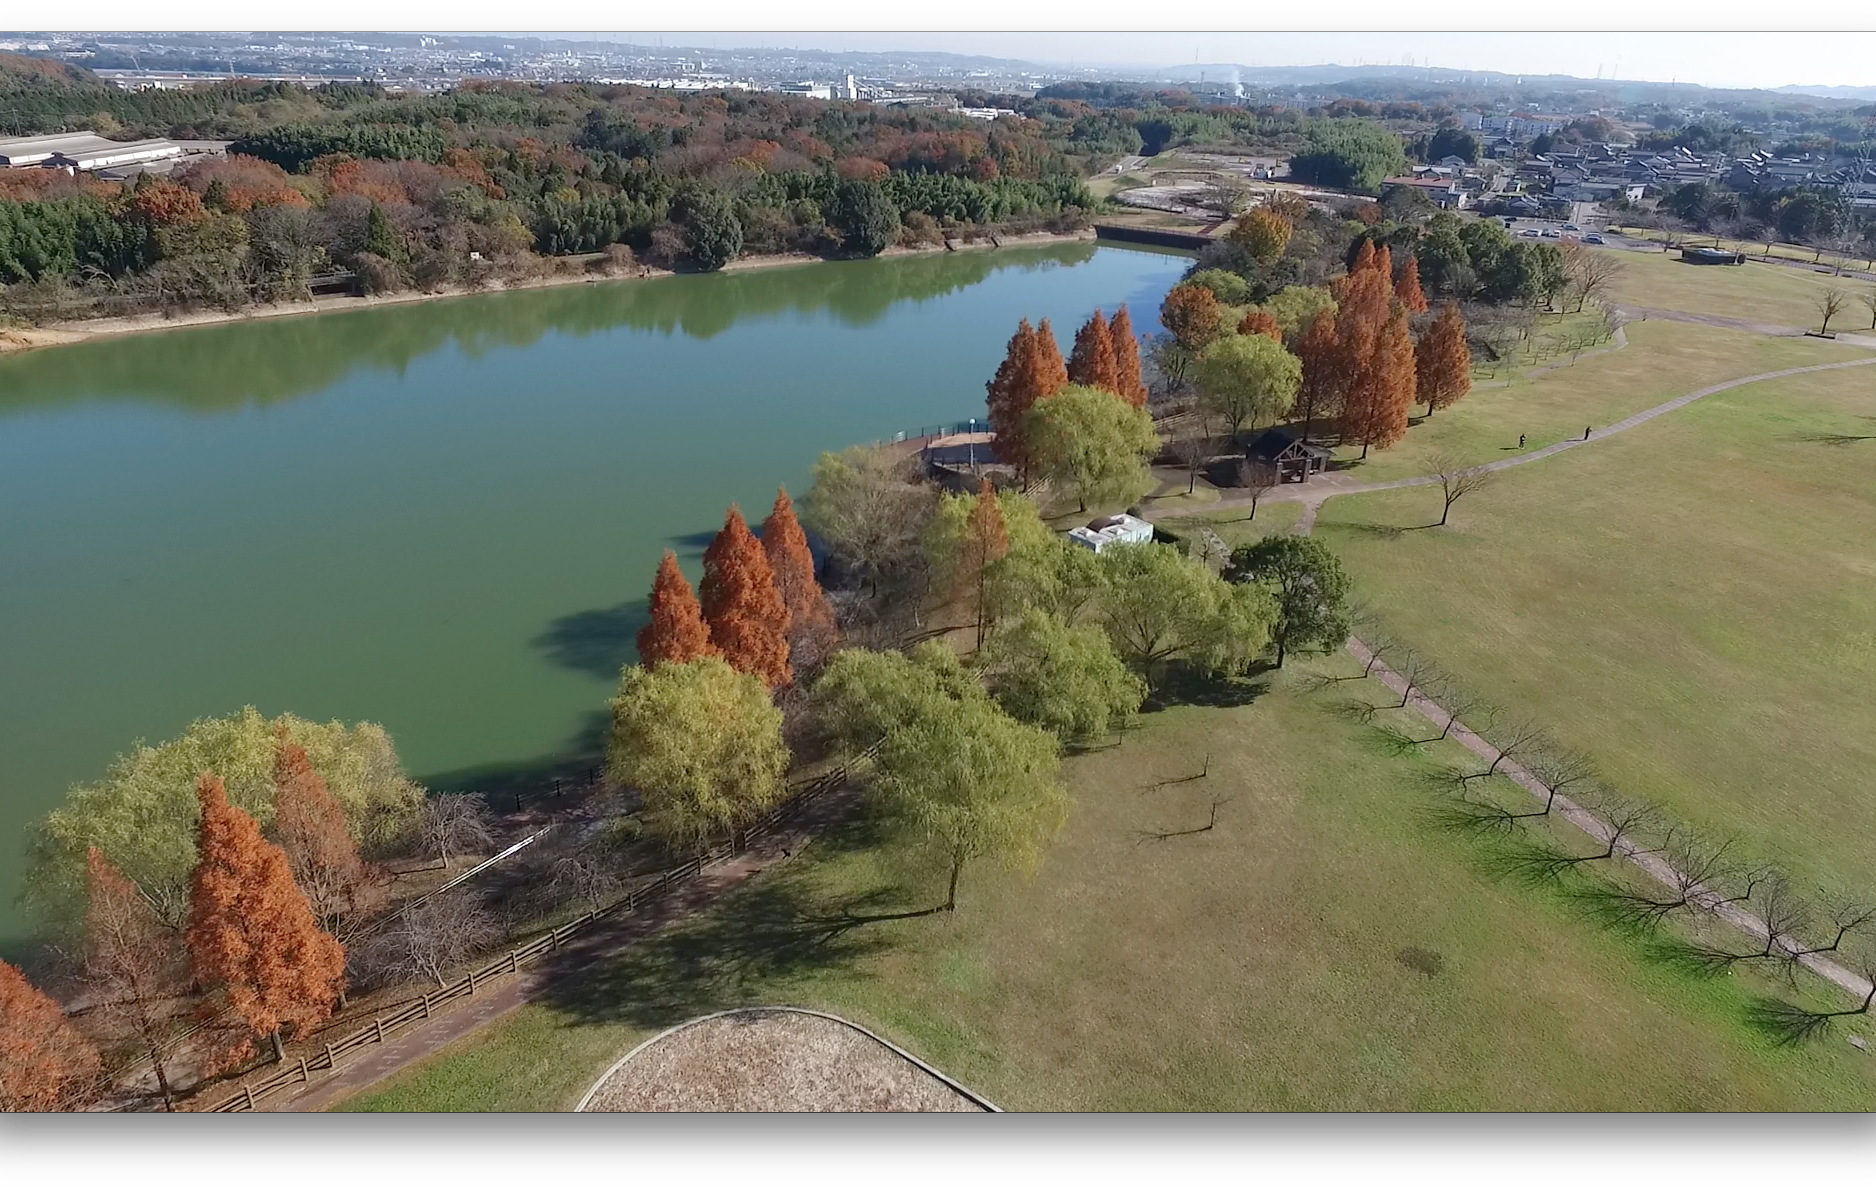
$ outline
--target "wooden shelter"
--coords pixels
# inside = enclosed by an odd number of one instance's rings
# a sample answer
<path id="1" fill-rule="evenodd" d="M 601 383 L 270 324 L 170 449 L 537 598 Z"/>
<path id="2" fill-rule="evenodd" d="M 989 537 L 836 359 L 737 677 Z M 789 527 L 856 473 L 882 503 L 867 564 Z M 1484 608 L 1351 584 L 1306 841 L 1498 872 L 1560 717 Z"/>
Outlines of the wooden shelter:
<path id="1" fill-rule="evenodd" d="M 1288 432 L 1273 428 L 1258 436 L 1246 449 L 1246 457 L 1251 463 L 1269 467 L 1278 483 L 1304 482 L 1326 469 L 1332 456 L 1331 450 L 1318 445 L 1304 443 Z"/>

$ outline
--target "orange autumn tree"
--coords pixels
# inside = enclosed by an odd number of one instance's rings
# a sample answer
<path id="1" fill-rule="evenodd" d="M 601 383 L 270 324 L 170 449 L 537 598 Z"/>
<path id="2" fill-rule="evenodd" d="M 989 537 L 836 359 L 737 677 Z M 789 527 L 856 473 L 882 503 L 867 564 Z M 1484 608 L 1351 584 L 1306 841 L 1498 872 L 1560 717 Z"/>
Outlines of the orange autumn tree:
<path id="1" fill-rule="evenodd" d="M 1216 296 L 1208 288 L 1189 284 L 1172 287 L 1161 305 L 1161 323 L 1181 347 L 1192 353 L 1199 352 L 1221 334 L 1221 314 Z"/>
<path id="2" fill-rule="evenodd" d="M 295 885 L 286 853 L 263 837 L 258 823 L 246 812 L 229 804 L 221 778 L 205 771 L 196 785 L 201 814 L 197 834 L 198 861 L 192 879 L 190 919 L 185 938 L 197 981 L 206 988 L 224 990 L 233 1013 L 257 1035 L 271 1038 L 276 1061 L 284 1059 L 282 1033 L 290 1025 L 299 1039 L 328 1019 L 344 988 L 345 951 L 339 941 L 319 928 L 305 894 Z"/>
<path id="3" fill-rule="evenodd" d="M 1417 398 L 1427 404 L 1429 415 L 1454 403 L 1468 392 L 1471 386 L 1471 363 L 1465 319 L 1456 302 L 1447 302 L 1415 347 L 1416 383 Z"/>
<path id="4" fill-rule="evenodd" d="M 761 677 L 772 690 L 792 682 L 789 660 L 790 614 L 763 549 L 749 529 L 738 507 L 731 505 L 722 531 L 715 535 L 704 555 L 705 572 L 700 591 L 703 615 L 710 628 L 711 642 L 734 669 Z"/>
<path id="5" fill-rule="evenodd" d="M 1417 260 L 1417 256 L 1409 256 L 1394 287 L 1394 295 L 1411 313 L 1426 313 L 1430 308 L 1422 287 Z"/>
<path id="6" fill-rule="evenodd" d="M 1302 381 L 1291 412 L 1303 421 L 1303 441 L 1308 443 L 1313 418 L 1337 415 L 1348 383 L 1337 333 L 1335 316 L 1327 309 L 1318 311 L 1298 343 L 1297 353 L 1302 363 Z"/>
<path id="7" fill-rule="evenodd" d="M 1237 325 L 1237 334 L 1242 335 L 1264 335 L 1280 344 L 1284 342 L 1281 324 L 1267 311 L 1260 309 L 1251 309 Z"/>
<path id="8" fill-rule="evenodd" d="M 0 959 L 0 1112 L 40 1112 L 54 1110 L 90 1087 L 101 1067 L 95 1048 L 69 1022 L 58 1003 L 30 983 L 20 968 Z"/>
<path id="9" fill-rule="evenodd" d="M 1067 375 L 1071 383 L 1093 387 L 1119 394 L 1119 381 L 1110 327 L 1102 312 L 1098 307 L 1089 320 L 1077 331 L 1072 351 L 1066 365 Z"/>
<path id="10" fill-rule="evenodd" d="M 1415 392 L 1413 346 L 1404 309 L 1390 318 L 1373 341 L 1367 362 L 1347 392 L 1343 413 L 1343 434 L 1360 439 L 1363 445 L 1362 458 L 1366 458 L 1370 446 L 1386 449 L 1405 436 Z"/>
<path id="11" fill-rule="evenodd" d="M 815 576 L 813 557 L 786 489 L 780 489 L 771 513 L 763 525 L 761 539 L 776 584 L 790 615 L 790 667 L 797 675 L 828 657 L 838 640 L 835 614 Z"/>
<path id="12" fill-rule="evenodd" d="M 1269 263 L 1282 256 L 1294 232 L 1294 227 L 1290 220 L 1268 207 L 1258 207 L 1239 218 L 1228 238 L 1243 245 L 1260 262 Z"/>
<path id="13" fill-rule="evenodd" d="M 326 783 L 313 766 L 304 748 L 291 740 L 285 723 L 278 728 L 274 775 L 275 793 L 274 833 L 289 862 L 295 880 L 322 926 L 328 931 L 337 931 L 345 918 L 356 911 L 366 883 L 366 870 L 349 832 L 344 810 L 330 793 Z"/>
<path id="14" fill-rule="evenodd" d="M 977 498 L 973 506 L 964 540 L 959 574 L 962 581 L 975 585 L 974 602 L 976 610 L 976 643 L 981 649 L 989 626 L 987 591 L 990 566 L 1009 554 L 1009 538 L 1007 526 L 990 478 L 986 476 L 981 479 Z"/>
<path id="15" fill-rule="evenodd" d="M 1047 319 L 1040 328 L 1033 328 L 1025 318 L 1009 343 L 1005 358 L 987 386 L 988 423 L 996 438 L 997 459 L 1018 469 L 1026 482 L 1034 461 L 1028 438 L 1029 414 L 1037 401 L 1055 394 L 1068 385 L 1067 372 Z"/>
<path id="16" fill-rule="evenodd" d="M 1136 407 L 1145 407 L 1148 397 L 1148 391 L 1143 379 L 1139 341 L 1133 327 L 1128 309 L 1123 303 L 1110 323 L 1109 334 L 1114 356 L 1117 387 L 1115 391 L 1126 398 Z"/>
<path id="17" fill-rule="evenodd" d="M 1375 242 L 1369 239 L 1363 239 L 1358 246 L 1356 258 L 1348 270 L 1349 275 L 1356 275 L 1373 269 L 1375 265 Z"/>
<path id="18" fill-rule="evenodd" d="M 667 550 L 656 574 L 648 603 L 649 621 L 637 632 L 636 641 L 641 663 L 648 668 L 667 662 L 681 664 L 720 653 L 710 640 L 710 632 L 698 600 L 680 567 L 674 552 Z"/>

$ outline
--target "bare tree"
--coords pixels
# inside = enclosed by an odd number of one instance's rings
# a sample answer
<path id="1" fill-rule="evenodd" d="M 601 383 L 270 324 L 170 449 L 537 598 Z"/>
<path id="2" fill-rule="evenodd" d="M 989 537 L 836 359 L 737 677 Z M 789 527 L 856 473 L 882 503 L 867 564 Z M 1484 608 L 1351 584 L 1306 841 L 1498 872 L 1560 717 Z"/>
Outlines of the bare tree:
<path id="1" fill-rule="evenodd" d="M 187 963 L 177 934 L 161 923 L 131 882 L 119 876 L 112 880 L 94 882 L 86 923 L 84 972 L 97 1003 L 94 1021 L 100 1030 L 113 1037 L 132 1040 L 151 1064 L 165 1109 L 174 1111 L 173 1093 L 165 1062 L 170 1042 L 171 1004 L 186 983 Z"/>
<path id="2" fill-rule="evenodd" d="M 1871 330 L 1876 330 L 1876 289 L 1860 293 L 1860 301 L 1869 309 L 1871 317 Z"/>
<path id="3" fill-rule="evenodd" d="M 1489 713 L 1492 707 L 1484 698 L 1468 688 L 1451 676 L 1443 676 L 1427 695 L 1446 712 L 1437 740 L 1447 739 L 1456 724 L 1463 718 L 1479 713 Z"/>
<path id="4" fill-rule="evenodd" d="M 1574 796 L 1587 792 L 1598 785 L 1600 777 L 1591 758 L 1583 753 L 1558 747 L 1543 739 L 1527 747 L 1527 756 L 1520 759 L 1522 765 L 1547 791 L 1542 810 L 1530 814 L 1535 817 L 1548 816 L 1554 809 L 1557 798 L 1579 801 Z"/>
<path id="5" fill-rule="evenodd" d="M 1704 911 L 1702 897 L 1723 875 L 1730 841 L 1715 847 L 1702 844 L 1691 832 L 1677 826 L 1668 828 L 1658 852 L 1669 867 L 1669 889 L 1663 893 L 1652 879 L 1590 888 L 1580 896 L 1598 907 L 1612 925 L 1634 928 L 1652 928 L 1678 911 L 1696 915 Z"/>
<path id="6" fill-rule="evenodd" d="M 1254 520 L 1260 500 L 1278 484 L 1274 468 L 1269 465 L 1246 458 L 1240 461 L 1238 467 L 1238 484 L 1251 500 L 1250 520 Z"/>
<path id="7" fill-rule="evenodd" d="M 1495 773 L 1506 757 L 1522 763 L 1525 754 L 1546 740 L 1545 732 L 1535 722 L 1528 719 L 1518 719 L 1493 728 L 1492 737 L 1487 743 L 1492 746 L 1495 755 L 1487 770 L 1478 774 L 1468 775 L 1467 779 L 1488 777 Z"/>
<path id="8" fill-rule="evenodd" d="M 558 901 L 575 901 L 585 904 L 589 910 L 599 911 L 619 892 L 623 885 L 618 869 L 599 853 L 583 851 L 559 859 L 551 866 L 548 888 Z"/>
<path id="9" fill-rule="evenodd" d="M 1411 648 L 1399 652 L 1398 656 L 1390 661 L 1393 670 L 1404 682 L 1400 703 L 1395 707 L 1406 708 L 1414 693 L 1424 684 L 1430 685 L 1439 681 L 1442 676 L 1430 659 Z"/>
<path id="10" fill-rule="evenodd" d="M 1833 286 L 1814 297 L 1813 303 L 1821 318 L 1820 333 L 1828 333 L 1829 322 L 1848 307 L 1850 300 L 1850 293 L 1841 287 Z"/>
<path id="11" fill-rule="evenodd" d="M 1198 433 L 1177 441 L 1176 453 L 1188 470 L 1188 496 L 1196 492 L 1196 478 L 1215 454 L 1216 443 L 1211 432 L 1210 422 L 1205 412 L 1199 411 L 1196 416 L 1198 420 Z"/>
<path id="12" fill-rule="evenodd" d="M 1623 270 L 1623 265 L 1614 252 L 1594 249 L 1574 240 L 1562 244 L 1566 282 L 1566 299 L 1572 303 L 1571 312 L 1580 312 L 1588 302 L 1601 299 L 1610 291 Z"/>
<path id="13" fill-rule="evenodd" d="M 1251 190 L 1245 183 L 1234 177 L 1219 175 L 1208 181 L 1198 194 L 1198 203 L 1222 219 L 1228 219 L 1236 215 L 1248 205 Z"/>
<path id="14" fill-rule="evenodd" d="M 480 795 L 460 793 L 443 793 L 433 797 L 424 806 L 419 832 L 426 850 L 434 851 L 446 869 L 450 868 L 454 856 L 493 846 L 492 822 L 486 802 Z"/>
<path id="15" fill-rule="evenodd" d="M 447 984 L 445 973 L 475 958 L 500 937 L 497 926 L 476 895 L 465 889 L 455 889 L 426 900 L 386 920 L 358 951 L 358 963 L 370 984 L 380 985 L 425 979 L 440 987 Z"/>
<path id="16" fill-rule="evenodd" d="M 1443 496 L 1442 516 L 1437 524 L 1442 527 L 1447 524 L 1451 508 L 1462 498 L 1485 487 L 1492 480 L 1494 473 L 1479 465 L 1463 465 L 1449 453 L 1441 451 L 1429 456 L 1428 466 L 1440 485 Z"/>

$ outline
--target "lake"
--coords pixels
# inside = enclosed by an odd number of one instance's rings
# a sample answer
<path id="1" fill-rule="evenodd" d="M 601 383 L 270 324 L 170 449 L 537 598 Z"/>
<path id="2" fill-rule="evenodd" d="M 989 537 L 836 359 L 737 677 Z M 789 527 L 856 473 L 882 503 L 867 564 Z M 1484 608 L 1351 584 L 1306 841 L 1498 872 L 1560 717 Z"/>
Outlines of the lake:
<path id="1" fill-rule="evenodd" d="M 432 786 L 477 789 L 545 771 L 592 746 L 662 550 L 675 548 L 695 583 L 702 550 L 732 500 L 759 522 L 782 483 L 799 495 L 818 452 L 984 414 L 984 390 L 1020 317 L 1051 318 L 1065 349 L 1091 310 L 1127 303 L 1142 334 L 1188 259 L 1166 253 L 1078 243 L 562 287 L 169 331 L 0 357 L 0 951 L 27 931 L 16 905 L 27 825 L 135 742 L 170 739 L 194 719 L 241 709 L 384 724 L 410 773 Z"/>

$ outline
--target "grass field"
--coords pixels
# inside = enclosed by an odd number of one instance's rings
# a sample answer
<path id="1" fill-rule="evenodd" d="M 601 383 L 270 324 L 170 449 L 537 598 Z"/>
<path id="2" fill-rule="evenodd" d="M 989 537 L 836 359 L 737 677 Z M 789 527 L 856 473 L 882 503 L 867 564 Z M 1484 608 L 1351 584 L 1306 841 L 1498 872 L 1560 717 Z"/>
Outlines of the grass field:
<path id="1" fill-rule="evenodd" d="M 1701 266 L 1681 262 L 1678 252 L 1659 254 L 1603 249 L 1615 255 L 1625 267 L 1613 286 L 1613 294 L 1619 302 L 1802 328 L 1816 328 L 1819 318 L 1813 298 L 1834 286 L 1855 292 L 1871 289 L 1871 283 L 1851 278 L 1837 278 L 1788 266 L 1752 261 L 1739 266 Z M 1833 324 L 1833 330 L 1847 331 L 1869 326 L 1869 309 L 1855 302 Z"/>
<path id="2" fill-rule="evenodd" d="M 1568 744 L 1592 752 L 1618 786 L 1659 802 L 1720 839 L 1736 833 L 1755 856 L 1787 865 L 1800 880 L 1866 896 L 1876 887 L 1876 802 L 1869 783 L 1876 759 L 1876 436 L 1876 367 L 1787 378 L 1717 394 L 1601 444 L 1507 472 L 1458 507 L 1445 530 L 1409 530 L 1437 519 L 1439 495 L 1426 489 L 1338 498 L 1324 505 L 1316 532 L 1334 547 L 1396 632 L 1498 703 L 1545 718 Z"/>
<path id="3" fill-rule="evenodd" d="M 1033 878 L 980 866 L 967 870 L 957 914 L 869 922 L 865 917 L 932 906 L 943 882 L 907 867 L 862 824 L 823 839 L 696 917 L 599 970 L 550 1005 L 531 1006 L 343 1106 L 371 1110 L 568 1109 L 616 1056 L 650 1032 L 717 1007 L 780 1002 L 823 1008 L 870 1025 L 1007 1108 L 1036 1110 L 1311 1109 L 1865 1109 L 1876 1100 L 1876 1061 L 1837 1039 L 1800 1049 L 1775 1048 L 1741 1024 L 1748 987 L 1738 979 L 1695 980 L 1646 958 L 1643 946 L 1585 922 L 1561 897 L 1488 877 L 1476 842 L 1443 834 L 1425 818 L 1426 775 L 1453 745 L 1401 757 L 1376 730 L 1334 711 L 1341 700 L 1383 691 L 1362 679 L 1310 693 L 1294 667 L 1267 691 L 1239 689 L 1239 706 L 1186 706 L 1152 714 L 1118 747 L 1070 759 L 1071 820 Z M 1216 829 L 1155 841 L 1143 834 L 1201 828 L 1218 800 Z M 1190 776 L 1208 759 L 1208 778 L 1149 789 L 1149 784 Z"/>
<path id="4" fill-rule="evenodd" d="M 1584 426 L 1607 426 L 1641 410 L 1718 381 L 1798 366 L 1870 356 L 1869 350 L 1811 339 L 1766 337 L 1700 325 L 1652 320 L 1627 325 L 1628 348 L 1580 359 L 1537 376 L 1494 387 L 1479 386 L 1455 405 L 1428 418 L 1417 412 L 1404 441 L 1357 464 L 1359 446 L 1338 448 L 1336 455 L 1360 482 L 1386 480 L 1426 473 L 1426 456 L 1443 449 L 1467 464 L 1487 462 L 1517 452 L 1519 434 L 1527 435 L 1527 450 L 1568 438 L 1580 438 Z"/>

